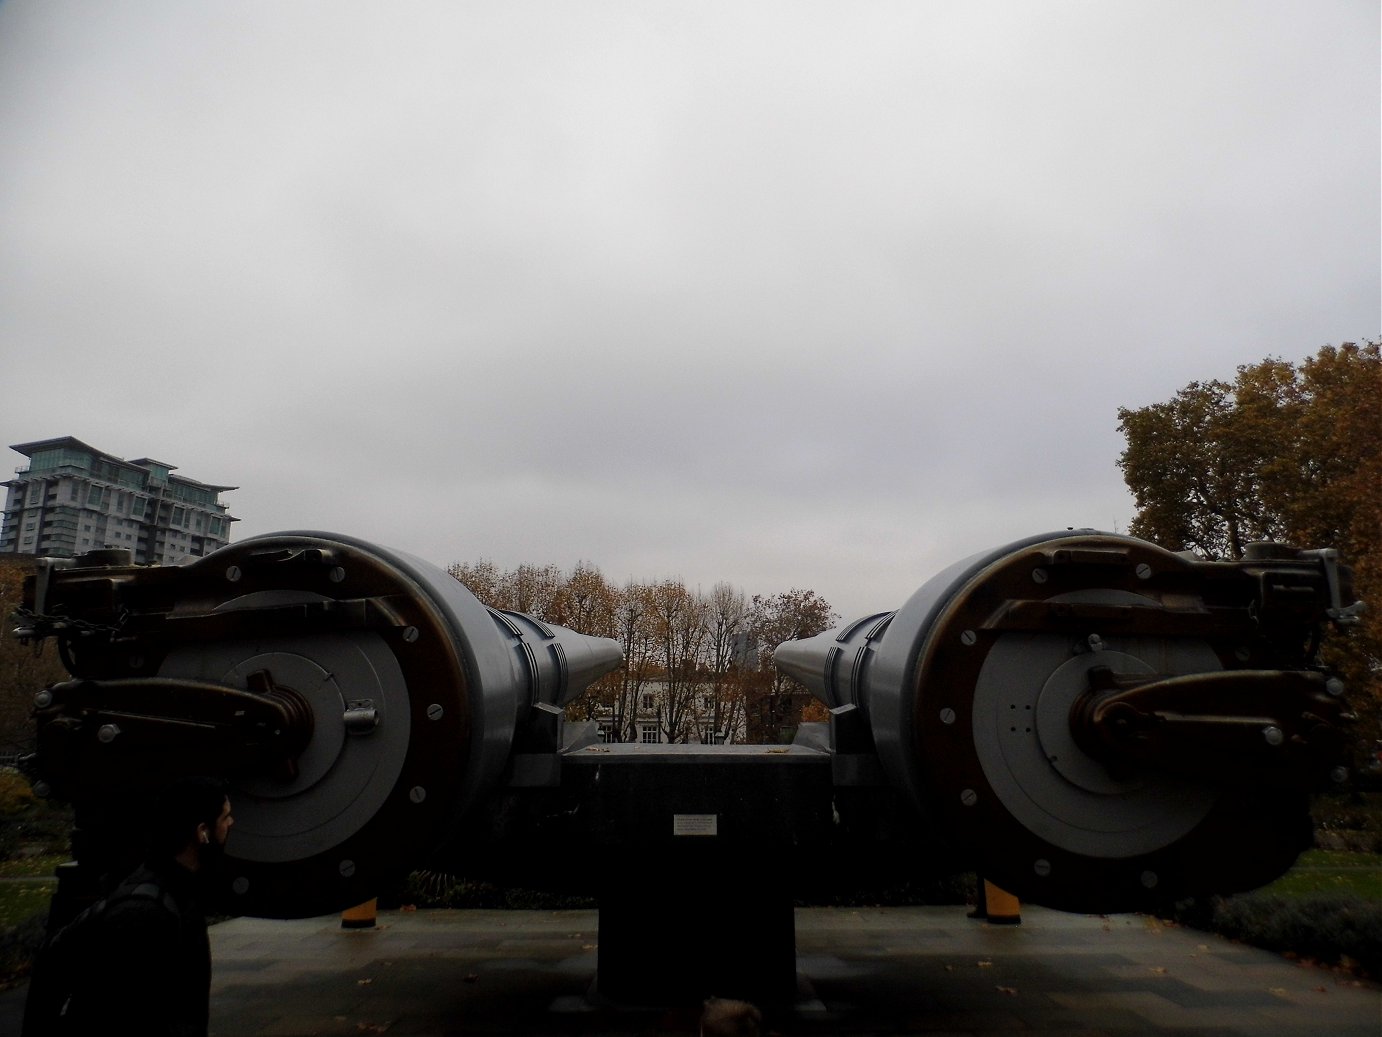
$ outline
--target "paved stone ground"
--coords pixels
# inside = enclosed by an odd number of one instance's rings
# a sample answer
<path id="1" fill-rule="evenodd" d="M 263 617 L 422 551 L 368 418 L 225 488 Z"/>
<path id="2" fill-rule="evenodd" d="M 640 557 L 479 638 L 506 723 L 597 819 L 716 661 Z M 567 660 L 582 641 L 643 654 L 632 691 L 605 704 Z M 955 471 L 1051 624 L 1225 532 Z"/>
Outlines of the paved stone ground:
<path id="1" fill-rule="evenodd" d="M 967 920 L 961 908 L 811 909 L 796 912 L 800 999 L 768 1016 L 769 1029 L 782 1035 L 993 1034 L 1036 1031 L 1046 1035 L 1154 1034 L 1382 1037 L 1382 991 L 1275 955 L 1137 916 L 1081 917 L 1027 907 L 1020 927 L 994 927 Z M 283 922 L 236 919 L 212 928 L 215 976 L 212 1009 L 213 1035 L 514 1034 L 695 1035 L 697 1006 L 654 1010 L 620 1010 L 590 1001 L 596 965 L 596 912 L 424 911 L 381 913 L 375 930 L 342 930 L 336 917 Z M 23 988 L 0 995 L 0 1035 L 18 1033 Z"/>

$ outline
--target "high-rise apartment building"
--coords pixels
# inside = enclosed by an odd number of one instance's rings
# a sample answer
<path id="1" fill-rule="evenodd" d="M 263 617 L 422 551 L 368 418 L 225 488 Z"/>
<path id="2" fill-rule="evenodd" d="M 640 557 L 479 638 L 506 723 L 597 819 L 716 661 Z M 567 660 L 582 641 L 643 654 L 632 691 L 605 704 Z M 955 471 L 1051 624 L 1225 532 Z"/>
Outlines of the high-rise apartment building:
<path id="1" fill-rule="evenodd" d="M 174 564 L 207 554 L 228 543 L 232 517 L 217 496 L 236 487 L 207 484 L 173 474 L 174 466 L 148 458 L 124 461 L 69 436 L 11 446 L 31 460 L 28 466 L 17 470 L 15 478 L 3 483 L 8 489 L 0 538 L 0 551 L 63 557 L 107 547 L 129 549 L 136 563 Z"/>

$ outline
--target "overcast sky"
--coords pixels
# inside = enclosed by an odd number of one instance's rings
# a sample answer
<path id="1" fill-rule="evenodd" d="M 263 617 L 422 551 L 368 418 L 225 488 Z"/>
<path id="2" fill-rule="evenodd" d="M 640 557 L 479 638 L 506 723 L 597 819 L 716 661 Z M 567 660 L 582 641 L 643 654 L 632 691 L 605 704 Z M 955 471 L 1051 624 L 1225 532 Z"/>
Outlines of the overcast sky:
<path id="1" fill-rule="evenodd" d="M 1376 2 L 1166 2 L 653 3 L 7 2 L 0 16 L 0 446 L 69 434 L 122 458 L 154 456 L 205 482 L 228 484 L 236 537 L 303 527 L 361 535 L 436 561 L 596 563 L 612 581 L 679 577 L 706 590 L 723 579 L 752 594 L 811 587 L 847 617 L 899 606 L 929 575 L 963 555 L 1054 527 L 1124 528 L 1134 512 L 1118 471 L 1118 407 L 1144 405 L 1272 354 L 1292 360 L 1382 331 L 1379 247 L 1379 11 Z"/>

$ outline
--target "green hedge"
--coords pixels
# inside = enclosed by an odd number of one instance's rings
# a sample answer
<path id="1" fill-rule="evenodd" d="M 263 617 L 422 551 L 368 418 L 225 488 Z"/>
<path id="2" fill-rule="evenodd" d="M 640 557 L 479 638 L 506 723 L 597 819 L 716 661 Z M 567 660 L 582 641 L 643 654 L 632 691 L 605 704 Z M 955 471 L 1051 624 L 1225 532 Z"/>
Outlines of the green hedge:
<path id="1" fill-rule="evenodd" d="M 1285 896 L 1269 893 L 1257 893 L 1234 897 L 1183 902 L 1171 913 L 1176 921 L 1258 947 L 1330 965 L 1343 966 L 1375 978 L 1382 978 L 1382 903 L 1347 894 L 1326 893 L 1297 896 Z"/>

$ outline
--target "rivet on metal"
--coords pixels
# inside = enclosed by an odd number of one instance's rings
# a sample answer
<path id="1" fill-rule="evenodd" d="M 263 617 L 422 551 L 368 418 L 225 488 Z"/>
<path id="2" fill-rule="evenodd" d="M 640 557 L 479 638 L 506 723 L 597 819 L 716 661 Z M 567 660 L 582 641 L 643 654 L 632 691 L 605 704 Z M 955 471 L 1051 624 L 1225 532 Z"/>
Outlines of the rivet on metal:
<path id="1" fill-rule="evenodd" d="M 1046 877 L 1051 874 L 1052 868 L 1050 861 L 1045 859 L 1039 859 L 1034 862 L 1033 869 L 1036 875 L 1042 877 Z"/>
<path id="2" fill-rule="evenodd" d="M 40 780 L 33 783 L 32 788 L 34 794 L 40 798 L 48 798 L 51 794 L 51 788 L 47 782 Z"/>
<path id="3" fill-rule="evenodd" d="M 1140 877 L 1141 884 L 1148 889 L 1155 888 L 1158 884 L 1159 878 L 1156 872 L 1148 870 L 1143 872 Z"/>
<path id="4" fill-rule="evenodd" d="M 426 789 L 420 786 L 415 786 L 410 790 L 409 795 L 411 802 L 418 804 L 422 803 L 426 798 Z"/>
<path id="5" fill-rule="evenodd" d="M 402 636 L 405 642 L 412 643 L 417 641 L 419 636 L 418 628 L 414 626 L 409 626 L 403 629 Z"/>
<path id="6" fill-rule="evenodd" d="M 98 740 L 104 744 L 108 744 L 114 741 L 118 737 L 121 732 L 117 724 L 105 724 L 98 729 L 97 736 Z"/>
<path id="7" fill-rule="evenodd" d="M 1280 746 L 1285 740 L 1284 734 L 1280 728 L 1274 725 L 1268 725 L 1262 729 L 1262 735 L 1269 746 Z"/>
<path id="8" fill-rule="evenodd" d="M 336 583 L 340 583 L 344 581 L 346 573 L 343 567 L 335 566 L 330 570 L 328 575 L 331 582 Z"/>
<path id="9" fill-rule="evenodd" d="M 1235 658 L 1240 662 L 1247 662 L 1251 657 L 1251 649 L 1245 646 L 1235 649 Z"/>
<path id="10" fill-rule="evenodd" d="M 973 806 L 977 804 L 978 800 L 978 795 L 976 791 L 972 789 L 964 789 L 959 796 L 963 805 L 968 806 Z"/>
<path id="11" fill-rule="evenodd" d="M 1099 634 L 1090 634 L 1085 642 L 1091 652 L 1097 652 L 1102 651 L 1105 646 Z"/>
<path id="12" fill-rule="evenodd" d="M 1348 778 L 1348 772 L 1345 767 L 1340 766 L 1333 769 L 1330 773 L 1331 780 L 1337 783 L 1344 783 Z"/>
<path id="13" fill-rule="evenodd" d="M 241 578 L 242 572 L 239 566 L 231 565 L 225 570 L 225 578 L 230 582 L 238 582 Z"/>
<path id="14" fill-rule="evenodd" d="M 51 704 L 53 700 L 53 696 L 51 692 L 45 689 L 37 693 L 34 698 L 34 703 L 37 708 L 45 708 Z"/>
<path id="15" fill-rule="evenodd" d="M 962 644 L 969 646 L 974 645 L 978 641 L 977 634 L 974 630 L 966 630 L 961 633 L 960 638 Z"/>
<path id="16" fill-rule="evenodd" d="M 432 703 L 427 708 L 426 715 L 429 720 L 435 721 L 441 719 L 444 714 L 444 709 L 439 703 Z"/>
<path id="17" fill-rule="evenodd" d="M 1047 582 L 1048 576 L 1047 570 L 1039 567 L 1032 570 L 1031 576 L 1034 582 L 1040 584 Z"/>
<path id="18" fill-rule="evenodd" d="M 941 710 L 939 715 L 940 719 L 943 724 L 950 725 L 954 723 L 956 719 L 956 714 L 954 709 L 947 707 Z"/>
<path id="19" fill-rule="evenodd" d="M 128 660 L 128 664 L 129 668 L 135 670 L 142 669 L 144 665 L 144 659 L 142 655 L 138 654 L 132 654 Z"/>
<path id="20" fill-rule="evenodd" d="M 1146 580 L 1150 578 L 1152 574 L 1151 566 L 1145 563 L 1139 563 L 1135 569 L 1135 573 L 1138 579 L 1142 580 Z"/>
<path id="21" fill-rule="evenodd" d="M 250 882 L 248 878 L 243 876 L 239 876 L 233 880 L 231 887 L 234 893 L 238 895 L 243 895 L 249 890 Z"/>
<path id="22" fill-rule="evenodd" d="M 1331 678 L 1326 681 L 1325 689 L 1329 695 L 1336 697 L 1342 696 L 1345 689 L 1343 681 L 1338 678 Z"/>
<path id="23" fill-rule="evenodd" d="M 350 878 L 355 874 L 356 866 L 353 860 L 346 859 L 341 861 L 338 867 L 339 874 L 345 878 Z"/>

